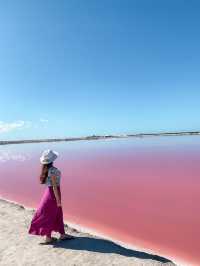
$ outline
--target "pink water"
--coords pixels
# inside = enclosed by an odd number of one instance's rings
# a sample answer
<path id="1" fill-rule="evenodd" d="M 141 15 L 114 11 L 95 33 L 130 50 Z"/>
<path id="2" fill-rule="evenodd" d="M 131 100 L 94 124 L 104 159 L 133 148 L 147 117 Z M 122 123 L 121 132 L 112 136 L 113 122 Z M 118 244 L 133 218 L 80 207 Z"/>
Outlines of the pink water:
<path id="1" fill-rule="evenodd" d="M 61 188 L 64 216 L 66 220 L 95 230 L 105 235 L 143 249 L 152 250 L 156 254 L 180 261 L 184 261 L 186 265 L 200 265 L 200 205 L 200 136 L 191 137 L 162 137 L 101 141 L 95 141 L 31 144 L 0 146 L 0 196 L 15 201 L 29 207 L 37 207 L 45 187 L 38 183 L 40 170 L 39 157 L 42 151 L 47 148 L 55 149 L 60 155 L 55 164 L 62 172 Z"/>

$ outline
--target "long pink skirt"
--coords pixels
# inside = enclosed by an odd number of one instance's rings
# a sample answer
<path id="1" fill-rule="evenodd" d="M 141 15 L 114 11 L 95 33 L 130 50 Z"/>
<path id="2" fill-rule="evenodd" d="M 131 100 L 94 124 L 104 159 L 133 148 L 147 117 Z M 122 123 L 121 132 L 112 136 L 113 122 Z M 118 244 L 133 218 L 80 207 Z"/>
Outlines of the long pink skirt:
<path id="1" fill-rule="evenodd" d="M 64 228 L 63 215 L 62 206 L 57 206 L 56 200 L 52 186 L 47 186 L 42 197 L 39 205 L 33 216 L 30 227 L 28 233 L 30 234 L 43 236 L 44 235 L 50 237 L 52 231 L 59 232 L 60 234 L 64 234 L 65 232 Z M 58 192 L 61 199 L 61 195 L 60 186 L 58 186 Z"/>

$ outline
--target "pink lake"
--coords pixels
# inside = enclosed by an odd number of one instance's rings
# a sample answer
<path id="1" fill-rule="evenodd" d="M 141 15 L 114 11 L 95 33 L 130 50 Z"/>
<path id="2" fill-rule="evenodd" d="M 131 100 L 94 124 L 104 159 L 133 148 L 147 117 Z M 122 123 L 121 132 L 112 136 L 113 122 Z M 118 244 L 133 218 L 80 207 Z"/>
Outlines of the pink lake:
<path id="1" fill-rule="evenodd" d="M 39 184 L 40 165 L 39 158 L 43 150 L 49 148 L 58 151 L 60 155 L 54 164 L 62 171 L 61 188 L 63 209 L 65 220 L 93 230 L 112 239 L 146 250 L 188 266 L 200 265 L 200 177 L 200 136 L 153 137 L 88 141 L 49 143 L 9 145 L 0 146 L 0 193 L 1 197 L 17 202 L 25 206 L 36 208 L 46 186 Z"/>

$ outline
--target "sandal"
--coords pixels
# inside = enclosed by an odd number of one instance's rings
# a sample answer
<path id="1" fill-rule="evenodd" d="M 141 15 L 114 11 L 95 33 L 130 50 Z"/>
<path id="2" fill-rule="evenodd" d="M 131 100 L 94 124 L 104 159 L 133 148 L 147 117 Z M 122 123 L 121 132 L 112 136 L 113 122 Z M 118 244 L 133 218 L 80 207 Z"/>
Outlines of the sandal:
<path id="1" fill-rule="evenodd" d="M 46 245 L 51 244 L 57 241 L 57 239 L 58 238 L 52 237 L 50 241 L 46 241 L 38 244 L 42 245 Z"/>
<path id="2" fill-rule="evenodd" d="M 63 241 L 64 240 L 70 240 L 76 238 L 74 236 L 70 235 L 65 235 L 65 236 L 61 238 L 60 236 L 59 240 Z"/>

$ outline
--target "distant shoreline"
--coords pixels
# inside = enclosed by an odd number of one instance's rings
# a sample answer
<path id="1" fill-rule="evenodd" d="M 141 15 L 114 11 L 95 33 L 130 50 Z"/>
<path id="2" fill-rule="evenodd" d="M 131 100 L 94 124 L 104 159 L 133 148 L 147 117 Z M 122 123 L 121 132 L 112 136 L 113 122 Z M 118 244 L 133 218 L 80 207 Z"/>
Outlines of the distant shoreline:
<path id="1" fill-rule="evenodd" d="M 195 135 L 200 135 L 200 131 L 190 131 L 186 132 L 174 132 L 154 133 L 146 133 L 130 134 L 110 135 L 101 135 L 103 136 L 98 135 L 94 135 L 83 137 L 74 137 L 62 138 L 42 139 L 38 139 L 22 140 L 0 141 L 0 145 L 17 144 L 33 143 L 50 142 L 70 141 L 90 140 L 106 139 L 119 138 L 125 138 L 138 137 L 157 136 L 176 136 Z"/>

